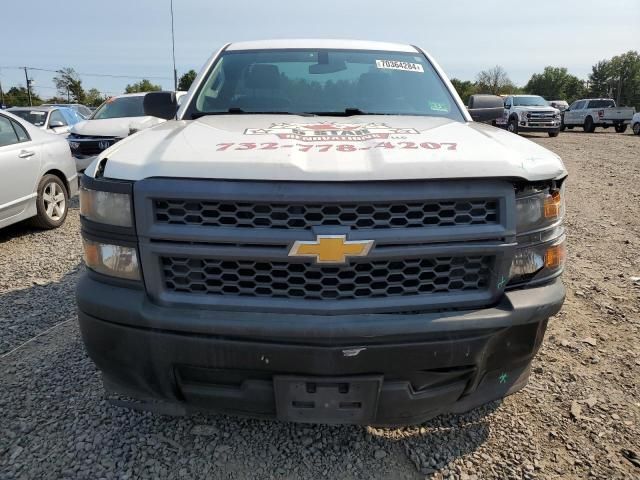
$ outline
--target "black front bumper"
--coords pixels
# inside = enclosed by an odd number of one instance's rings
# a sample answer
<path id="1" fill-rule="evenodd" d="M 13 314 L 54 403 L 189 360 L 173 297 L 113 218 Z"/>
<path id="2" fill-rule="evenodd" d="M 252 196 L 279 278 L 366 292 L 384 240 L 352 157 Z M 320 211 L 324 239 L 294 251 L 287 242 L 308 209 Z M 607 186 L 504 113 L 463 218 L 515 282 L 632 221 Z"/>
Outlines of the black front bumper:
<path id="1" fill-rule="evenodd" d="M 445 412 L 460 412 L 517 391 L 526 384 L 532 359 L 543 338 L 548 318 L 560 309 L 565 291 L 559 279 L 542 287 L 506 292 L 499 304 L 487 309 L 433 313 L 337 315 L 296 315 L 214 311 L 210 309 L 161 307 L 149 301 L 144 291 L 106 284 L 85 274 L 79 285 L 77 293 L 81 331 L 88 353 L 102 372 L 106 388 L 138 399 L 165 402 L 181 413 L 202 409 L 246 415 L 316 422 L 391 424 L 415 424 Z M 295 388 L 304 388 L 300 398 L 295 399 Z M 331 403 L 342 395 L 350 402 Z M 348 404 L 353 411 L 344 413 L 340 407 Z"/>
<path id="2" fill-rule="evenodd" d="M 532 132 L 559 132 L 560 130 L 560 126 L 536 127 L 525 126 L 519 125 L 518 127 L 518 131 L 523 133 Z"/>

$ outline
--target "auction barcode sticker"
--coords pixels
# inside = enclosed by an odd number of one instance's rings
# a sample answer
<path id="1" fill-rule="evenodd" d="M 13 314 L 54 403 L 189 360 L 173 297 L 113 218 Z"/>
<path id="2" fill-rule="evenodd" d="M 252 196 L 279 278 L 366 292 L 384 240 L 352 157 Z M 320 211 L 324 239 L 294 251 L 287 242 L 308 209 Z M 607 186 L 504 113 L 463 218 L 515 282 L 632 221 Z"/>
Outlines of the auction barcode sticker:
<path id="1" fill-rule="evenodd" d="M 424 70 L 422 65 L 418 63 L 414 63 L 401 61 L 389 60 L 376 60 L 376 67 L 379 69 L 390 69 L 408 71 L 424 73 Z"/>

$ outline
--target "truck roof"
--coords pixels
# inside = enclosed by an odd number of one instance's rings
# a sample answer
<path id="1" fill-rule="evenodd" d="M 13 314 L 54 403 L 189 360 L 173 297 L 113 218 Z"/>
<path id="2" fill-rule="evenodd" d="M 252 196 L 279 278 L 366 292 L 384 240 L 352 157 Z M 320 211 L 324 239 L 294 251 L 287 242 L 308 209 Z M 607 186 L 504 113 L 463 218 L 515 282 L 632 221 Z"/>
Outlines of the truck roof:
<path id="1" fill-rule="evenodd" d="M 225 49 L 228 51 L 278 49 L 306 48 L 317 49 L 342 49 L 404 52 L 415 53 L 419 51 L 416 48 L 410 45 L 394 43 L 370 41 L 342 39 L 274 39 L 270 40 L 265 40 L 247 41 L 232 43 Z"/>

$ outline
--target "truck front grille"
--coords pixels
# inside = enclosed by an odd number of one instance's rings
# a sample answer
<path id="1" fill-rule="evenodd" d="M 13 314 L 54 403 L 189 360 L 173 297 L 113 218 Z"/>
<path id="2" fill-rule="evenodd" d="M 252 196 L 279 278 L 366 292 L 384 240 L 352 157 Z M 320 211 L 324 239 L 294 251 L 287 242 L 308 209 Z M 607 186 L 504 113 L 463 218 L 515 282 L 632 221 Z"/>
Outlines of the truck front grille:
<path id="1" fill-rule="evenodd" d="M 227 202 L 213 202 L 182 199 L 178 200 L 155 200 L 155 222 L 162 224 L 250 228 L 293 229 L 310 229 L 316 226 L 340 226 L 355 229 L 384 229 L 393 228 L 496 224 L 498 220 L 496 200 L 443 201 L 388 203 L 295 204 Z"/>
<path id="2" fill-rule="evenodd" d="M 145 288 L 151 301 L 164 305 L 205 307 L 212 310 L 330 315 L 460 309 L 489 305 L 496 301 L 508 276 L 515 236 L 515 194 L 512 182 L 489 179 L 345 182 L 248 181 L 213 179 L 148 178 L 135 183 L 134 194 L 136 224 Z M 361 256 L 347 254 L 345 263 L 318 263 L 316 258 L 291 254 L 295 242 L 315 244 L 325 236 L 343 237 L 346 242 L 364 241 L 373 247 Z"/>
<path id="3" fill-rule="evenodd" d="M 470 256 L 422 258 L 382 261 L 369 261 L 333 266 L 275 261 L 248 261 L 170 256 L 162 256 L 161 261 L 164 286 L 169 291 L 203 295 L 285 298 L 290 299 L 332 300 L 421 295 L 483 290 L 488 287 L 491 262 L 491 256 Z"/>
<path id="4" fill-rule="evenodd" d="M 528 116 L 527 121 L 534 126 L 553 126 L 554 122 L 558 120 L 555 119 L 555 114 L 552 110 L 548 112 L 531 112 Z"/>

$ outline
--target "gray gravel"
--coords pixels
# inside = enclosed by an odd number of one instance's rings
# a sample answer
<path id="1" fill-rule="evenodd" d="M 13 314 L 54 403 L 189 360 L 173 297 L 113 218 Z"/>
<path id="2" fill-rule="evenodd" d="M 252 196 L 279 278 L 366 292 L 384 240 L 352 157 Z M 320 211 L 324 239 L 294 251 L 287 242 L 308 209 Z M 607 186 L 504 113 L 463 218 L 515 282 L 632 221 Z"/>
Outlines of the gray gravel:
<path id="1" fill-rule="evenodd" d="M 562 155 L 572 176 L 569 188 L 570 265 L 566 277 L 568 299 L 562 312 L 552 321 L 528 388 L 502 402 L 494 402 L 461 416 L 443 416 L 416 428 L 380 429 L 344 426 L 309 426 L 211 415 L 176 418 L 124 410 L 106 403 L 97 371 L 85 354 L 75 320 L 73 289 L 82 268 L 77 204 L 62 229 L 46 232 L 31 230 L 20 224 L 0 232 L 0 479 L 63 478 L 73 479 L 180 478 L 449 478 L 453 479 L 516 478 L 640 478 L 640 469 L 628 459 L 640 453 L 640 391 L 639 384 L 640 283 L 631 279 L 640 276 L 640 164 L 637 160 L 639 139 L 630 135 L 564 133 L 554 140 L 537 135 L 534 139 Z M 8 355 L 5 354 L 42 332 L 47 332 Z"/>

